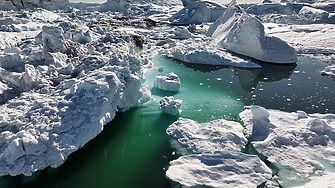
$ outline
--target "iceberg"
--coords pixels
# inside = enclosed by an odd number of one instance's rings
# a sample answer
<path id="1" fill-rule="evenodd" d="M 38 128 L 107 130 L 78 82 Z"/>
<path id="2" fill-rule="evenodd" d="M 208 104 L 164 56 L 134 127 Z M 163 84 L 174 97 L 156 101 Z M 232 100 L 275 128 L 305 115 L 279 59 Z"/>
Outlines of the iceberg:
<path id="1" fill-rule="evenodd" d="M 216 41 L 218 45 L 222 47 L 237 53 L 251 57 L 259 60 L 267 62 L 280 63 L 295 63 L 297 60 L 297 54 L 294 48 L 288 45 L 287 43 L 280 39 L 275 37 L 266 35 L 264 31 L 264 27 L 262 23 L 256 18 L 252 16 L 247 13 L 233 0 L 230 4 L 228 8 L 222 16 L 214 23 L 210 27 L 207 34 L 213 38 L 213 41 Z"/>
<path id="2" fill-rule="evenodd" d="M 169 97 L 166 97 L 166 96 L 160 100 L 160 106 L 163 112 L 165 112 L 172 115 L 176 115 L 182 112 L 179 110 L 181 106 L 182 102 L 182 100 L 178 99 L 175 100 L 173 96 Z"/>
<path id="3" fill-rule="evenodd" d="M 156 87 L 162 90 L 171 91 L 178 91 L 180 89 L 181 85 L 180 80 L 178 76 L 172 72 L 170 73 L 169 73 L 164 76 L 156 76 L 154 82 L 154 87 Z"/>
<path id="4" fill-rule="evenodd" d="M 333 170 L 328 167 L 335 165 L 334 151 L 335 153 L 335 118 L 334 114 L 307 114 L 303 111 L 299 111 L 290 113 L 273 110 L 267 110 L 258 106 L 253 106 L 239 114 L 246 128 L 246 133 L 253 138 L 257 138 L 252 143 L 256 150 L 267 157 L 267 160 L 275 165 L 279 170 L 277 174 L 282 181 L 281 186 L 294 186 L 304 184 L 310 180 L 329 173 Z"/>
<path id="5" fill-rule="evenodd" d="M 272 171 L 256 156 L 241 153 L 224 151 L 219 151 L 215 152 L 206 152 L 196 155 L 195 154 L 183 156 L 175 160 L 170 162 L 170 166 L 166 173 L 167 177 L 174 181 L 178 182 L 184 186 L 189 187 L 205 186 L 216 187 L 225 187 L 254 188 L 270 179 L 272 175 Z"/>

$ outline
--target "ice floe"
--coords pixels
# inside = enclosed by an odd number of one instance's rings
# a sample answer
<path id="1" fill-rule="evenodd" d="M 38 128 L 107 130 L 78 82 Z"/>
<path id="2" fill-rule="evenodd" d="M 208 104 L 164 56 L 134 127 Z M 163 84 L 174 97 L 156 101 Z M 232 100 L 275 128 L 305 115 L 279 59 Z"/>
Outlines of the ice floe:
<path id="1" fill-rule="evenodd" d="M 197 153 L 205 151 L 241 151 L 242 147 L 243 149 L 247 143 L 247 139 L 245 138 L 242 132 L 244 128 L 237 122 L 229 121 L 222 119 L 212 121 L 204 124 L 200 124 L 195 121 L 188 119 L 184 118 L 180 118 L 166 129 L 167 134 L 177 139 L 180 143 L 184 145 L 190 150 Z"/>
<path id="2" fill-rule="evenodd" d="M 252 106 L 251 108 L 244 111 L 240 114 L 241 119 L 246 127 L 246 134 L 255 139 L 252 143 L 257 151 L 268 157 L 267 160 L 274 164 L 279 169 L 276 175 L 280 177 L 281 186 L 295 186 L 307 183 L 310 180 L 318 177 L 333 171 L 335 160 L 334 156 L 335 148 L 335 116 L 332 114 L 307 114 L 302 111 L 294 112 L 290 113 L 273 110 L 267 110 L 258 106 Z"/>
<path id="3" fill-rule="evenodd" d="M 272 174 L 271 170 L 256 156 L 234 152 L 222 151 L 215 152 L 207 152 L 196 155 L 195 154 L 183 156 L 175 160 L 170 162 L 170 166 L 166 173 L 167 177 L 174 181 L 178 182 L 184 186 L 189 187 L 205 186 L 216 187 L 230 187 L 249 188 L 254 187 L 254 188 L 270 179 Z"/>

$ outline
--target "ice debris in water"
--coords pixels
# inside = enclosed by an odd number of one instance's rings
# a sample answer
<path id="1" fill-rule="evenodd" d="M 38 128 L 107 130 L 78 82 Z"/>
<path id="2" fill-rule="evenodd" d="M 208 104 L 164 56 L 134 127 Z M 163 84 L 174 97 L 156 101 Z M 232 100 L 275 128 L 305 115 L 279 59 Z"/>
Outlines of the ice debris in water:
<path id="1" fill-rule="evenodd" d="M 175 100 L 173 96 L 169 97 L 166 96 L 160 100 L 160 106 L 162 110 L 162 111 L 172 115 L 176 115 L 180 113 L 181 113 L 180 106 L 181 108 L 182 100 L 178 99 Z"/>
<path id="2" fill-rule="evenodd" d="M 297 61 L 297 54 L 294 48 L 290 46 L 285 42 L 279 38 L 266 35 L 264 31 L 264 27 L 262 23 L 256 18 L 248 13 L 233 0 L 230 4 L 228 8 L 216 22 L 212 24 L 207 33 L 210 36 L 222 47 L 237 53 L 251 57 L 262 61 L 278 63 L 293 63 Z"/>
<path id="3" fill-rule="evenodd" d="M 241 119 L 246 127 L 246 134 L 256 139 L 252 143 L 256 150 L 266 156 L 268 161 L 272 163 L 279 169 L 278 175 L 281 181 L 281 185 L 285 187 L 307 183 L 311 179 L 318 178 L 317 176 L 329 174 L 334 171 L 335 157 L 335 116 L 332 114 L 307 114 L 302 111 L 294 112 L 290 113 L 272 110 L 267 110 L 258 106 L 253 106 L 249 109 L 247 109 L 240 114 Z"/>
<path id="4" fill-rule="evenodd" d="M 169 73 L 164 76 L 156 76 L 154 82 L 154 87 L 156 87 L 162 90 L 173 91 L 178 91 L 180 89 L 181 85 L 180 80 L 178 76 L 172 72 L 170 73 Z"/>

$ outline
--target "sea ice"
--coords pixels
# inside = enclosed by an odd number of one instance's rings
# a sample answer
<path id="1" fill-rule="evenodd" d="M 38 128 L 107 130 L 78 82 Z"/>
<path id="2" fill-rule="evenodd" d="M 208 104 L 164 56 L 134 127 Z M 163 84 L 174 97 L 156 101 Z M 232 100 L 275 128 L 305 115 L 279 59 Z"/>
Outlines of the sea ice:
<path id="1" fill-rule="evenodd" d="M 239 114 L 245 126 L 247 135 L 257 138 L 260 134 L 263 139 L 255 139 L 252 143 L 257 151 L 268 157 L 267 160 L 279 169 L 278 174 L 281 182 L 280 185 L 285 187 L 307 183 L 309 180 L 328 173 L 329 167 L 335 165 L 335 116 L 332 114 L 307 114 L 301 111 L 291 113 L 272 110 L 267 110 L 261 107 L 253 106 Z M 258 131 L 262 129 L 267 131 Z M 334 170 L 330 168 L 331 172 Z"/>
<path id="2" fill-rule="evenodd" d="M 168 127 L 166 131 L 168 135 L 173 137 L 178 140 L 178 142 L 184 145 L 193 152 L 197 153 L 205 151 L 241 151 L 242 147 L 243 149 L 247 143 L 247 139 L 243 136 L 243 128 L 240 123 L 226 120 L 222 119 L 212 121 L 205 124 L 200 124 L 195 121 L 188 119 L 183 118 L 179 118 L 178 120 Z"/>
<path id="3" fill-rule="evenodd" d="M 181 85 L 180 79 L 179 79 L 178 75 L 177 75 L 172 72 L 170 73 L 169 73 L 164 76 L 156 76 L 154 82 L 154 87 L 156 87 L 162 90 L 173 91 L 178 91 L 180 89 Z"/>
<path id="4" fill-rule="evenodd" d="M 210 36 L 221 46 L 227 49 L 240 54 L 252 57 L 259 60 L 268 62 L 281 63 L 293 63 L 297 61 L 297 55 L 295 49 L 290 46 L 285 42 L 278 38 L 266 35 L 264 31 L 264 27 L 262 23 L 256 18 L 252 16 L 247 13 L 237 4 L 235 0 L 232 0 L 228 8 L 225 12 L 216 22 L 212 24 L 207 33 Z"/>
<path id="5" fill-rule="evenodd" d="M 173 96 L 169 97 L 166 96 L 160 100 L 160 106 L 163 112 L 165 112 L 172 115 L 176 115 L 182 112 L 179 110 L 181 106 L 182 102 L 182 100 L 178 99 L 175 100 Z"/>
<path id="6" fill-rule="evenodd" d="M 222 187 L 254 188 L 271 178 L 272 172 L 257 156 L 234 152 L 224 151 L 218 151 L 214 152 L 206 152 L 197 155 L 195 154 L 183 156 L 175 160 L 170 162 L 170 166 L 166 173 L 167 177 L 176 182 L 178 182 L 184 186 L 188 187 L 199 186 Z"/>

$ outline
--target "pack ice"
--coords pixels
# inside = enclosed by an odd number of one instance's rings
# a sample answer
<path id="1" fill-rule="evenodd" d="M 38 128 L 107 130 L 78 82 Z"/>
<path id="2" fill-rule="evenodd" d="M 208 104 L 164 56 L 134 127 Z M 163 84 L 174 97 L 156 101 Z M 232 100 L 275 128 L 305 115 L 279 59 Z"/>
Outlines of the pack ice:
<path id="1" fill-rule="evenodd" d="M 281 63 L 293 63 L 297 61 L 297 55 L 295 49 L 282 40 L 278 38 L 266 35 L 264 31 L 264 27 L 262 23 L 255 17 L 250 15 L 233 0 L 229 5 L 228 8 L 217 21 L 212 24 L 207 33 L 210 36 L 221 46 L 236 53 L 252 57 L 259 60 L 268 62 Z"/>
<path id="2" fill-rule="evenodd" d="M 256 156 L 239 153 L 247 144 L 247 140 L 242 133 L 243 127 L 237 122 L 228 121 L 223 119 L 212 121 L 204 124 L 200 124 L 192 120 L 183 118 L 180 118 L 167 128 L 166 133 L 172 137 L 171 144 L 175 138 L 178 143 L 174 145 L 180 153 L 184 154 L 183 147 L 190 151 L 185 153 L 202 153 L 200 154 L 191 154 L 182 156 L 176 160 L 170 162 L 170 166 L 166 173 L 167 177 L 187 187 L 198 186 L 225 187 L 256 187 L 271 178 L 272 171 Z"/>

